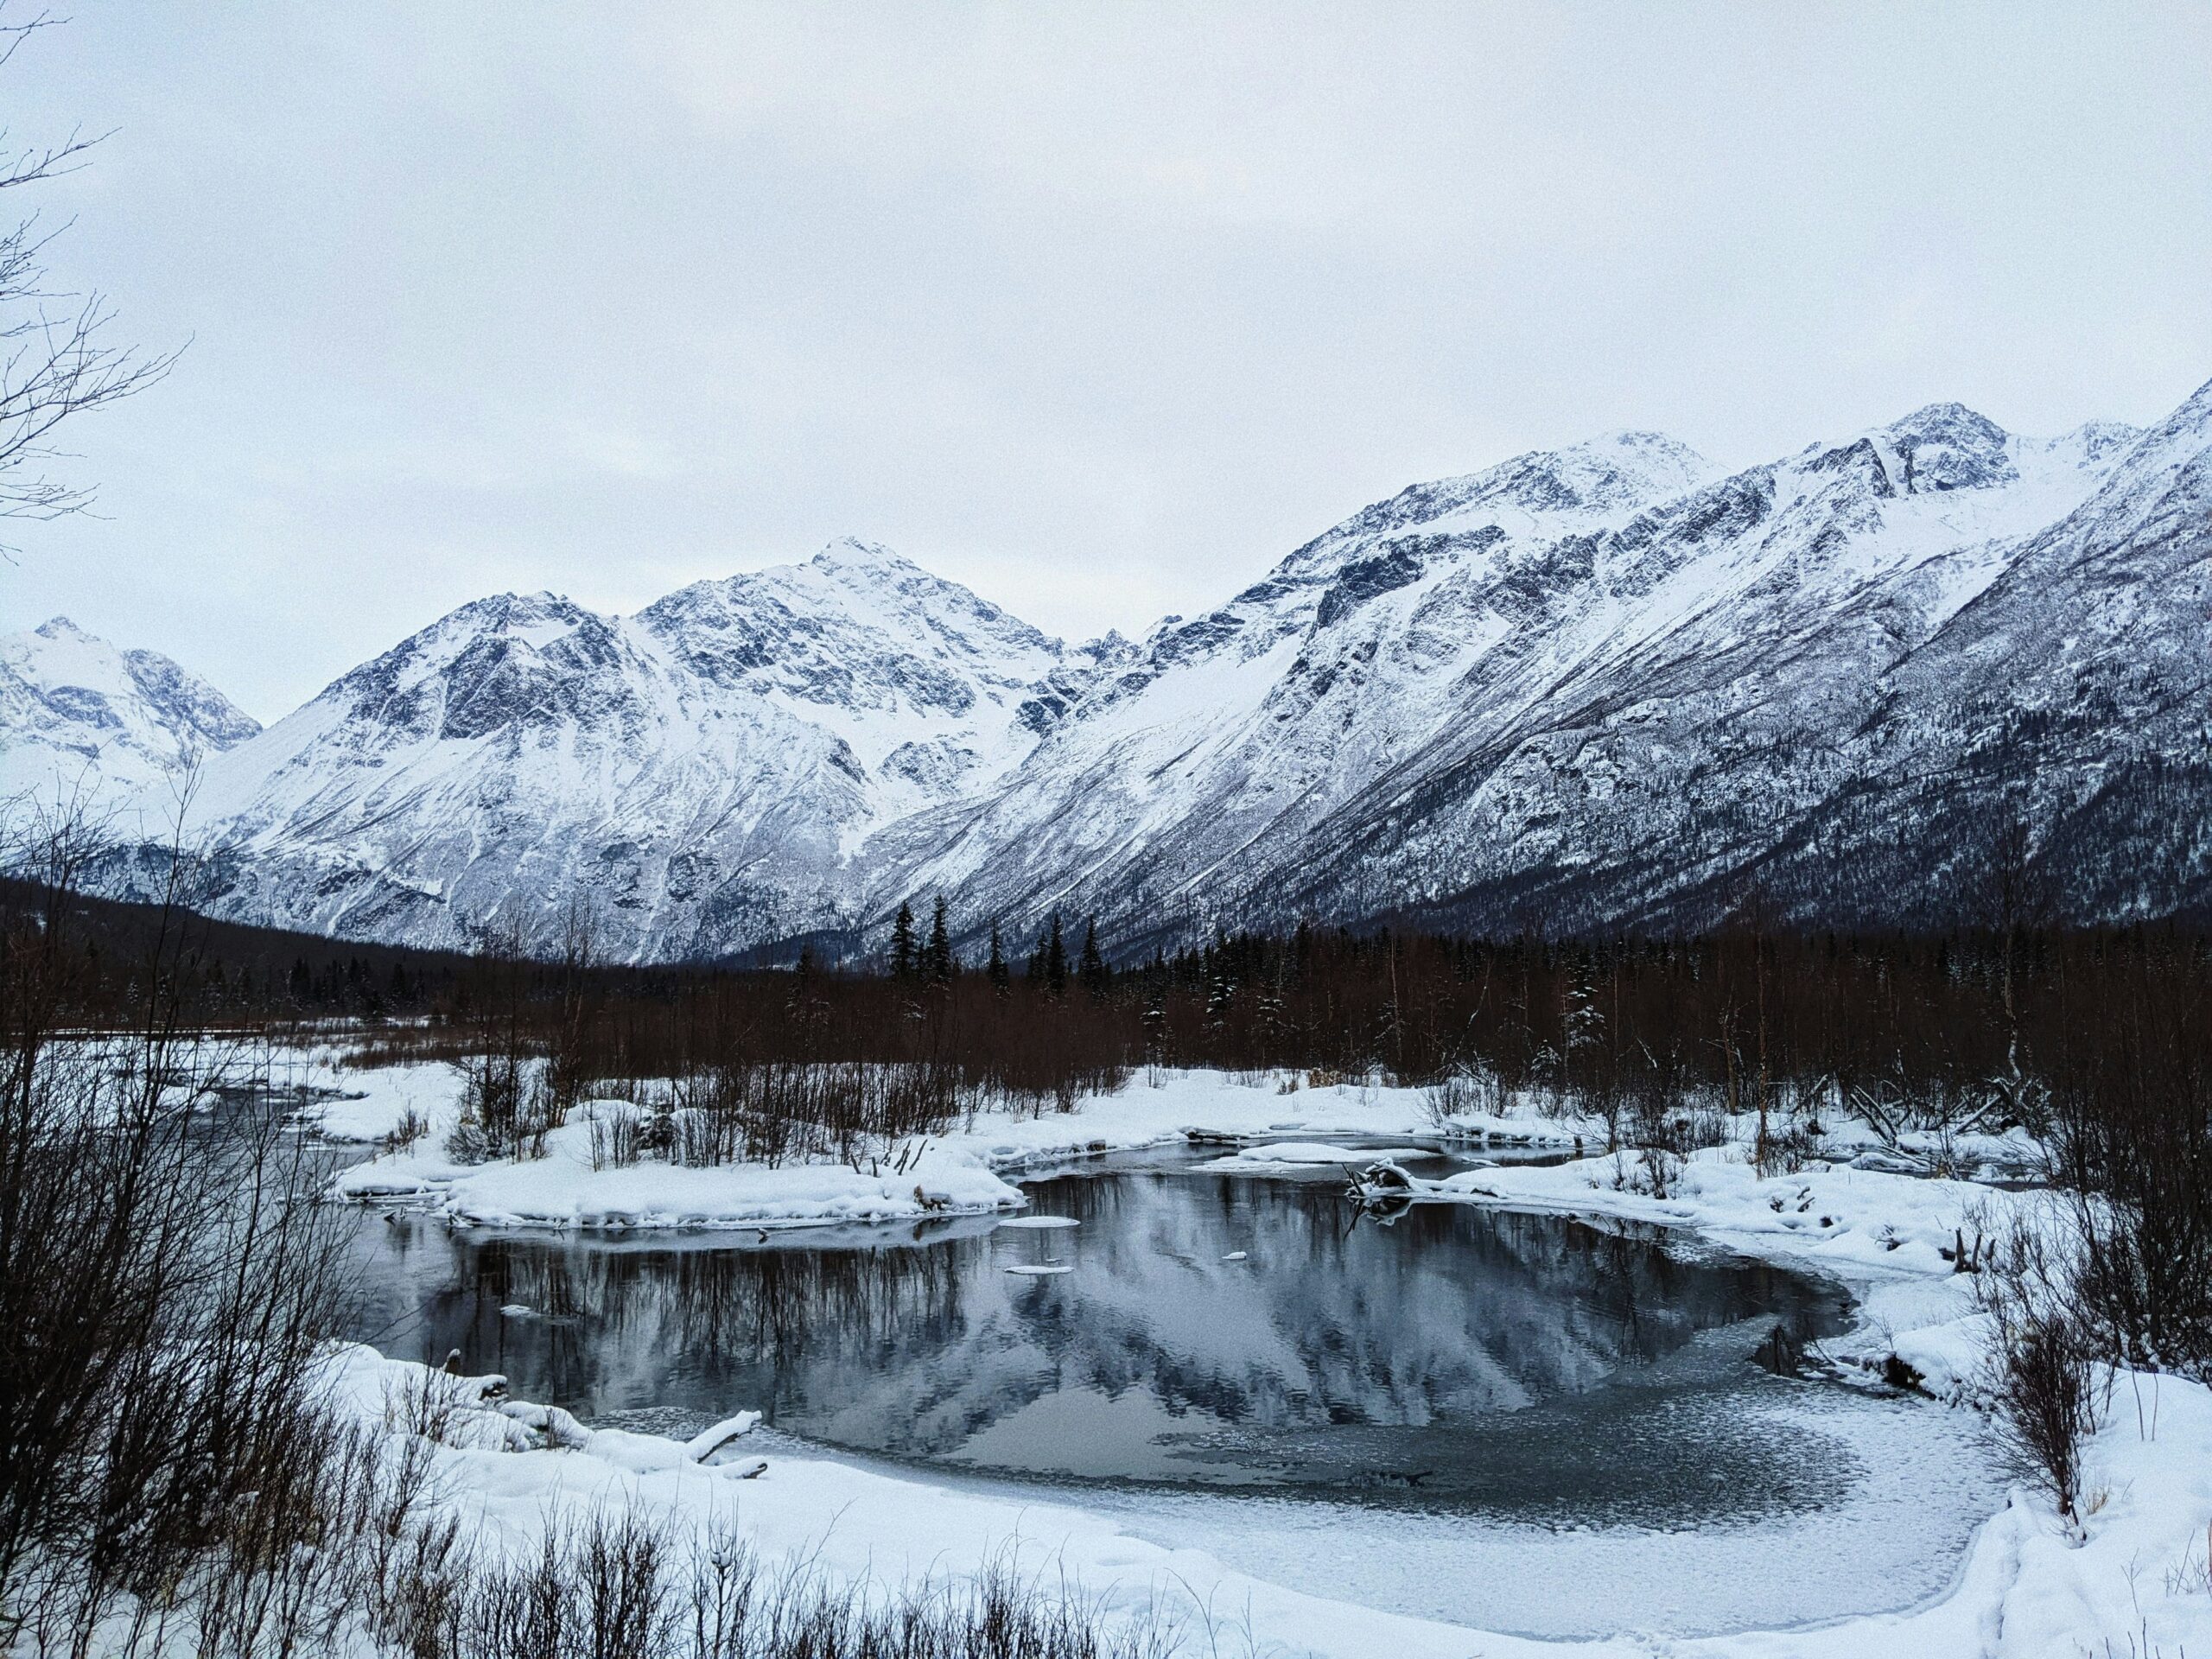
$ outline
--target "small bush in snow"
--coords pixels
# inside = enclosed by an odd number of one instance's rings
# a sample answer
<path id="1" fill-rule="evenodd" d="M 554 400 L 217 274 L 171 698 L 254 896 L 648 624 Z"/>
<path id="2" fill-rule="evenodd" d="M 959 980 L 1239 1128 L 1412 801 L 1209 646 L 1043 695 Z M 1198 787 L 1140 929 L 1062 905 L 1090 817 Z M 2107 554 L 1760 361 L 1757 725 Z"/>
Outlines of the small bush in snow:
<path id="1" fill-rule="evenodd" d="M 2032 1215 L 2018 1219 L 1995 1240 L 1974 1280 L 1976 1301 L 1995 1328 L 1985 1389 L 1993 1405 L 1999 1442 L 2018 1471 L 2040 1486 L 2070 1526 L 2079 1527 L 2083 1449 L 2096 1425 L 2098 1355 L 2094 1332 L 2082 1313 L 2075 1245 L 2051 1215 Z"/>

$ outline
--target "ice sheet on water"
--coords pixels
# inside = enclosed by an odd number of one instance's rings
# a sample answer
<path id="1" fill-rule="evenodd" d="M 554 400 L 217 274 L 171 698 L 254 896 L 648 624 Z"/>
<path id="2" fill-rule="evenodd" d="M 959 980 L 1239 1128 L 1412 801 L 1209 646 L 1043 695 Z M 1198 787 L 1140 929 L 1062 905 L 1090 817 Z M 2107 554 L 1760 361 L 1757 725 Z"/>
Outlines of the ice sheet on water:
<path id="1" fill-rule="evenodd" d="M 1539 1638 L 1594 1637 L 1630 1629 L 1679 1637 L 1797 1625 L 1932 1602 L 1951 1586 L 1965 1541 L 2002 1501 L 2003 1478 L 1954 1411 L 1921 1401 L 1885 1402 L 1836 1388 L 1806 1386 L 1802 1402 L 1783 1408 L 1775 1427 L 1815 1449 L 1847 1444 L 1855 1469 L 1836 1468 L 1834 1502 L 1809 1511 L 1670 1530 L 1632 1525 L 1535 1524 L 1428 1509 L 1145 1491 L 1090 1490 L 1085 1497 L 1137 1536 L 1170 1548 L 1198 1548 L 1261 1579 L 1297 1583 L 1319 1559 L 1330 1561 L 1331 1594 L 1371 1607 Z"/>

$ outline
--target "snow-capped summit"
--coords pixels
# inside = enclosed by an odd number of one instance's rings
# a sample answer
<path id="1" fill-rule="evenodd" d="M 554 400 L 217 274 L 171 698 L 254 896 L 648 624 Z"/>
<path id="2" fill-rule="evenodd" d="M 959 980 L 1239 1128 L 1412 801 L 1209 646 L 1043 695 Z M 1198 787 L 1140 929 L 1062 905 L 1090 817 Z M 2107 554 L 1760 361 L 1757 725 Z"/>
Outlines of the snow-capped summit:
<path id="1" fill-rule="evenodd" d="M 907 893 L 946 891 L 956 913 L 1029 927 L 1049 908 L 1095 912 L 1119 939 L 1306 918 L 1355 922 L 1391 914 L 1487 930 L 1709 925 L 1755 887 L 1811 918 L 1896 925 L 1971 914 L 1976 890 L 1966 877 L 2004 819 L 1983 797 L 1955 820 L 1918 799 L 1891 810 L 1866 785 L 1881 777 L 1901 804 L 1928 784 L 1923 767 L 1977 730 L 2029 730 L 2027 709 L 2071 707 L 2091 748 L 2134 753 L 2138 737 L 2107 725 L 2133 704 L 2074 681 L 2063 660 L 2002 683 L 2063 634 L 2052 534 L 2117 495 L 2176 500 L 2177 470 L 2161 461 L 2144 493 L 2126 488 L 2149 455 L 2205 452 L 2192 419 L 2177 416 L 2147 437 L 2102 423 L 2048 442 L 2019 437 L 1960 404 L 1934 404 L 1879 428 L 1721 478 L 1669 440 L 1631 434 L 1402 492 L 1328 531 L 1223 609 L 1155 636 L 1144 661 L 1103 690 L 925 858 L 878 874 L 878 911 Z M 1984 681 L 1946 655 L 2001 603 L 2010 608 Z M 2189 586 L 2163 567 L 2117 580 L 2109 607 L 2136 604 L 2154 579 L 2187 610 Z M 2053 846 L 2053 890 L 2094 891 L 2087 845 Z M 2202 626 L 2154 648 L 2209 683 Z M 2164 889 L 2167 906 L 2212 885 L 2200 874 Z M 2047 750 L 2005 738 L 2029 776 Z M 2190 748 L 2179 734 L 2158 739 L 2170 767 Z M 2082 899 L 2091 913 L 2113 914 L 2113 898 Z"/>
<path id="2" fill-rule="evenodd" d="M 1066 704 L 1095 671 L 1092 659 L 876 544 L 836 542 L 811 560 L 691 584 L 628 618 L 601 616 L 555 594 L 501 595 L 465 605 L 356 670 L 210 772 L 196 824 L 219 847 L 225 912 L 327 931 L 466 945 L 518 907 L 540 919 L 575 893 L 593 902 L 607 948 L 626 957 L 687 956 L 847 922 L 840 872 L 858 842 L 893 821 L 993 787 L 1039 741 L 1040 700 Z"/>
<path id="3" fill-rule="evenodd" d="M 58 615 L 35 630 L 0 636 L 0 802 L 28 801 L 40 807 L 73 804 L 99 812 L 131 796 L 170 786 L 188 763 L 252 737 L 260 727 L 211 686 L 163 655 L 147 650 L 122 650 Z"/>

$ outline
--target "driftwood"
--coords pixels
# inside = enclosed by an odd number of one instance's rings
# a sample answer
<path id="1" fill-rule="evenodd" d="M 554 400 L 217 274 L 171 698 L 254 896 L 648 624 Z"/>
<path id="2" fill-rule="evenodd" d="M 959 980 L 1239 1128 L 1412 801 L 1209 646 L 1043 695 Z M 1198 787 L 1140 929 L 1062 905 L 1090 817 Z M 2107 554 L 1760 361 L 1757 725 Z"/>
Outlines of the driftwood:
<path id="1" fill-rule="evenodd" d="M 1399 1166 L 1388 1160 L 1379 1160 L 1351 1173 L 1347 1194 L 1354 1207 L 1355 1218 L 1363 1216 L 1388 1225 L 1409 1211 L 1418 1193 L 1417 1183 Z"/>
<path id="2" fill-rule="evenodd" d="M 1939 1247 L 1939 1253 L 1947 1260 L 1952 1262 L 1955 1274 L 1980 1273 L 1986 1263 L 1992 1246 L 1979 1230 L 1971 1245 L 1964 1238 L 1963 1229 L 1955 1229 L 1955 1243 L 1951 1249 L 1943 1249 Z"/>
<path id="3" fill-rule="evenodd" d="M 1413 1178 L 1396 1163 L 1385 1160 L 1379 1160 L 1351 1174 L 1351 1180 L 1354 1194 L 1364 1198 L 1390 1195 L 1408 1197 L 1416 1190 Z"/>

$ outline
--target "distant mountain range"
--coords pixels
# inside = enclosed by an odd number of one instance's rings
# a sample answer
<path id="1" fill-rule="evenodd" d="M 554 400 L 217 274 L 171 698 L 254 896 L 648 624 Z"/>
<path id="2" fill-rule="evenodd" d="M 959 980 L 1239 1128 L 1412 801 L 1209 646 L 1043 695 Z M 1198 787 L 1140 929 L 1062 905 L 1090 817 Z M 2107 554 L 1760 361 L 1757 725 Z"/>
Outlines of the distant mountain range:
<path id="1" fill-rule="evenodd" d="M 189 834 L 211 850 L 207 906 L 225 918 L 397 943 L 466 947 L 510 920 L 528 934 L 581 904 L 613 955 L 639 960 L 874 945 L 899 901 L 944 895 L 967 938 L 998 922 L 1023 942 L 1052 911 L 1090 915 L 1123 955 L 1227 925 L 1390 922 L 1485 931 L 1696 930 L 1752 908 L 1778 924 L 1910 928 L 2031 914 L 2111 920 L 2212 913 L 2212 385 L 2151 429 L 2096 423 L 2053 440 L 2023 438 L 1955 404 L 1726 476 L 1666 436 L 1626 432 L 1407 490 L 1331 528 L 1211 613 L 1071 647 L 876 545 L 841 541 L 807 563 L 689 587 L 626 619 L 596 615 L 550 593 L 468 604 L 347 675 L 265 732 L 164 658 L 113 651 L 60 622 L 0 641 L 0 777 L 17 791 L 76 770 L 143 812 L 183 753 L 204 757 Z M 107 880 L 127 894 L 143 864 L 123 855 Z"/>

